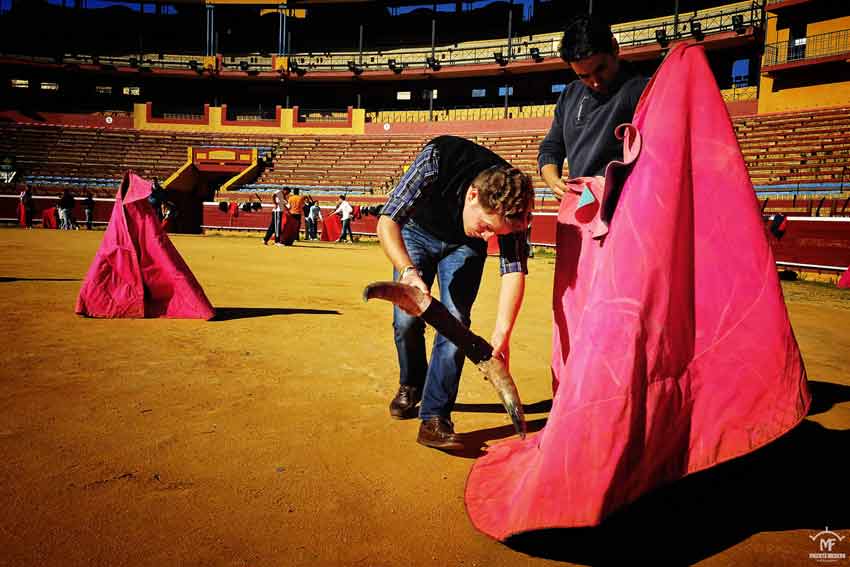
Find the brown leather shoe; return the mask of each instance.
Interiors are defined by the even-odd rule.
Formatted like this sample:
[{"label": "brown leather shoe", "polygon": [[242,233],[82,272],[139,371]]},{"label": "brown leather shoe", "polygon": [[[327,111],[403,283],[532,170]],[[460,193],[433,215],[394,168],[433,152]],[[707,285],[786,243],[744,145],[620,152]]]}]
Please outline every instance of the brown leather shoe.
[{"label": "brown leather shoe", "polygon": [[451,451],[463,450],[464,446],[460,439],[455,433],[453,429],[453,424],[449,419],[441,417],[432,417],[422,421],[417,438],[417,442],[423,445],[434,448]]},{"label": "brown leather shoe", "polygon": [[418,412],[416,407],[421,398],[421,392],[419,388],[407,385],[401,385],[396,395],[391,402],[389,407],[391,417],[395,419],[409,419],[417,416]]}]

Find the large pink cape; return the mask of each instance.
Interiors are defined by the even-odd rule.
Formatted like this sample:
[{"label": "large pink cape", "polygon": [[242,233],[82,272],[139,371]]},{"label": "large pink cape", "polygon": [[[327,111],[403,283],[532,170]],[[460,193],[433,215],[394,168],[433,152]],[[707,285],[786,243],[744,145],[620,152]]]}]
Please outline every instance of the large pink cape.
[{"label": "large pink cape", "polygon": [[151,183],[128,171],[117,193],[110,221],[102,242],[80,290],[75,309],[76,313],[89,316],[108,318],[131,318],[154,317],[210,319],[215,312],[195,277],[161,227],[153,209],[147,198],[151,192]]},{"label": "large pink cape", "polygon": [[604,186],[593,179],[578,180],[582,194],[569,192],[562,201],[559,217],[554,299],[554,340],[552,370],[557,390],[546,426],[538,435],[497,444],[475,463],[466,486],[466,505],[473,525],[498,540],[527,530],[598,525],[609,514],[658,486],[757,449],[793,428],[806,415],[810,400],[803,363],[789,320],[755,196],[726,109],[701,47],[682,47],[672,50],[643,94],[632,127],[626,127],[626,162],[635,160],[609,226],[599,219],[622,164],[609,164]]}]

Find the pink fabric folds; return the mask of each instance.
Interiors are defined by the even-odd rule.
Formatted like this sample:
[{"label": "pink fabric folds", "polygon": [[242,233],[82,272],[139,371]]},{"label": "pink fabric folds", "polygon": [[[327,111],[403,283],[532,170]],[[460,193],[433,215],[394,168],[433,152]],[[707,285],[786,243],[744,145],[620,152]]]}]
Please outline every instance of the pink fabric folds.
[{"label": "pink fabric folds", "polygon": [[104,238],[84,281],[77,300],[75,312],[82,315],[107,318],[131,318],[154,317],[211,319],[215,312],[195,277],[161,227],[153,209],[147,198],[151,192],[151,183],[131,172],[127,172],[117,193],[111,217]]},{"label": "pink fabric folds", "polygon": [[[806,415],[810,401],[802,359],[788,317],[757,203],[726,109],[701,47],[680,47],[671,51],[645,91],[635,115],[625,162],[634,160],[628,178],[621,174],[627,165],[609,164],[604,184],[600,179],[579,179],[563,199],[558,220],[552,370],[556,391],[547,424],[539,434],[494,445],[474,465],[465,488],[468,514],[477,529],[497,539],[544,528],[595,526],[611,513],[658,486],[758,449],[794,427]],[[600,235],[607,204],[616,200],[617,177],[626,178],[606,234]],[[594,193],[583,201],[602,203],[592,217],[575,210],[587,187]]]}]

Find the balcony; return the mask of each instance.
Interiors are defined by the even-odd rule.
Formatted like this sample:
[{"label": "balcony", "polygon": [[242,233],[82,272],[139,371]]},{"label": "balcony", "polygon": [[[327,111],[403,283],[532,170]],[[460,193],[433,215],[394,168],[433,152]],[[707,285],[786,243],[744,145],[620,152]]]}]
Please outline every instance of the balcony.
[{"label": "balcony", "polygon": [[839,30],[839,31],[816,35],[792,41],[785,41],[766,45],[763,59],[762,72],[771,75],[781,71],[802,67],[850,60],[850,30]]}]

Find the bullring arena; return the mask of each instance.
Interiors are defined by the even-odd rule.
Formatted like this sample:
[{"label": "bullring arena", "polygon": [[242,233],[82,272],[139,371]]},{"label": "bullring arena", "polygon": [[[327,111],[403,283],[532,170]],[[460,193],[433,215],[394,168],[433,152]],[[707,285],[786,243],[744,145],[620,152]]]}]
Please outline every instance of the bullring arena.
[{"label": "bullring arena", "polygon": [[[390,420],[386,407],[398,380],[388,306],[361,302],[363,285],[388,276],[386,262],[376,244],[344,245],[302,242],[290,248],[262,247],[257,238],[217,235],[171,237],[220,313],[218,321],[82,319],[73,313],[73,303],[102,233],[3,229],[2,302],[8,347],[4,360],[0,428],[3,565],[531,565],[634,561],[662,556],[664,564],[737,565],[806,565],[816,527],[838,528],[846,522],[848,468],[842,454],[850,425],[850,332],[846,329],[850,298],[824,282],[786,282],[784,291],[815,399],[809,416],[799,428],[761,451],[663,489],[597,532],[541,536],[503,546],[476,532],[466,518],[462,492],[470,464],[483,447],[512,436],[513,430],[491,387],[470,364],[464,371],[455,422],[474,448],[461,455],[444,454],[415,444],[416,424]],[[512,371],[525,404],[530,430],[542,428],[552,399],[549,372],[552,258],[539,254],[531,262],[527,295],[512,348]],[[498,263],[490,260],[473,317],[473,328],[483,333],[492,325]]]},{"label": "bullring arena", "polygon": [[[850,176],[850,10],[818,0],[673,0],[631,7],[603,0],[564,3],[532,0],[424,5],[411,1],[348,2],[344,0],[120,2],[48,0],[38,5],[0,0],[0,298],[6,348],[0,377],[0,566],[382,566],[659,565],[748,566],[850,565],[850,469],[844,456],[850,443]],[[452,418],[465,449],[445,452],[417,444],[418,419],[393,420],[387,409],[400,380],[389,303],[362,300],[365,286],[393,275],[375,232],[380,208],[425,143],[441,133],[465,137],[497,153],[531,176],[535,194],[525,298],[511,341],[510,369],[522,400],[530,440],[540,440],[553,412],[553,313],[561,206],[537,170],[538,147],[552,123],[556,98],[574,76],[558,54],[562,20],[583,9],[620,11],[612,25],[623,58],[649,77],[678,44],[697,45],[710,63],[749,177],[793,330],[804,364],[812,403],[799,425],[758,449],[654,488],[606,517],[600,526],[532,530],[497,541],[474,527],[467,492],[471,469],[518,437],[494,389],[467,360]],[[74,310],[87,274],[114,225],[111,215],[127,171],[158,183],[169,214],[156,234],[173,243],[216,311],[212,319],[83,317]],[[261,240],[272,218],[272,195],[287,186],[321,204],[320,238],[270,246]],[[500,275],[497,243],[493,239],[470,329],[487,338],[495,325]],[[354,206],[354,242],[340,242],[335,208],[341,194]],[[77,198],[64,231],[57,211],[66,193]],[[28,218],[21,192],[32,189]],[[93,200],[89,228],[82,201]],[[741,393],[753,384],[734,384],[725,391]]]}]

